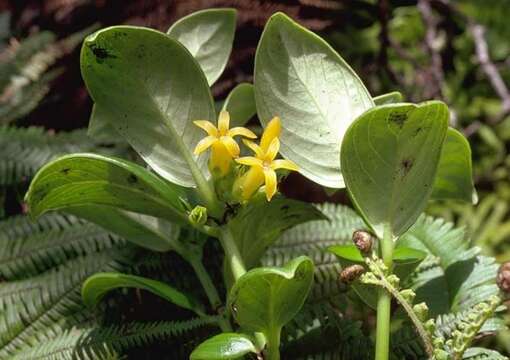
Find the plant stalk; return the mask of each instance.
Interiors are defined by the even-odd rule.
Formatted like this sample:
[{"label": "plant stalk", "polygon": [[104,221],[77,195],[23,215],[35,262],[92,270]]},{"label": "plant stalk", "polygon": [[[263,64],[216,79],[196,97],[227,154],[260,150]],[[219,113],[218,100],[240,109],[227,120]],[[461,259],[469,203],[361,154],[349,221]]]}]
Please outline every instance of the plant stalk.
[{"label": "plant stalk", "polygon": [[[211,305],[211,306],[215,311],[221,308],[222,302],[210,276],[203,264],[202,260],[198,258],[194,258],[190,262],[202,286],[205,291]],[[223,332],[231,332],[232,330],[231,324],[225,315],[225,313],[220,313],[220,318],[218,321],[219,326]]]},{"label": "plant stalk", "polygon": [[[391,311],[391,295],[385,288],[380,288],[378,291],[377,314],[376,345],[376,349],[375,360],[389,360],[390,333]],[[385,224],[383,232],[383,238],[380,244],[383,261],[391,273],[393,262],[393,240],[391,228],[390,226]]]},{"label": "plant stalk", "polygon": [[271,360],[280,360],[280,353],[279,349],[280,345],[280,336],[281,332],[280,329],[274,329],[276,330],[267,335],[269,335],[267,339],[267,344],[265,352],[266,356],[264,359]]},{"label": "plant stalk", "polygon": [[219,238],[225,253],[226,260],[230,266],[233,275],[235,280],[236,280],[246,273],[246,268],[243,261],[242,257],[238,249],[234,239],[230,230],[227,226],[223,226],[220,231],[220,236]]}]

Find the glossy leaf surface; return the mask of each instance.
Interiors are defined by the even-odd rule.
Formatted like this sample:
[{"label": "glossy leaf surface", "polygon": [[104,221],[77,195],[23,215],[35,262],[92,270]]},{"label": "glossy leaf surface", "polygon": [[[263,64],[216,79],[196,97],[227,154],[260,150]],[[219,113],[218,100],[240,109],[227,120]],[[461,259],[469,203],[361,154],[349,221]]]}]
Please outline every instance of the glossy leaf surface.
[{"label": "glossy leaf surface", "polygon": [[195,185],[192,172],[207,172],[206,157],[201,157],[199,163],[192,153],[193,148],[203,136],[203,131],[193,124],[193,120],[209,120],[215,122],[215,111],[207,81],[199,65],[187,50],[180,43],[163,33],[145,28],[126,26],[117,26],[101,30],[87,37],[83,45],[81,55],[81,65],[82,75],[92,98],[96,105],[96,115],[112,125],[156,172],[168,180],[183,186],[191,187]]},{"label": "glossy leaf surface", "polygon": [[196,347],[189,358],[192,360],[218,360],[239,359],[248,354],[257,352],[255,346],[249,337],[243,334],[233,333],[223,333],[208,339]]},{"label": "glossy leaf surface", "polygon": [[314,270],[313,262],[308,257],[300,257],[291,261],[281,268],[271,267],[262,267],[251,270],[239,278],[232,288],[229,298],[229,304],[235,320],[246,330],[266,333],[278,331],[295,316],[302,306],[311,288],[313,282]]},{"label": "glossy leaf surface", "polygon": [[108,206],[89,205],[85,206],[73,207],[65,209],[66,212],[95,223],[110,232],[114,233],[139,246],[155,251],[163,252],[173,250],[181,253],[183,245],[178,239],[180,232],[180,227],[175,224],[156,217],[128,211]]},{"label": "glossy leaf surface", "polygon": [[137,212],[183,223],[188,221],[181,200],[184,194],[181,188],[166,182],[138,165],[121,159],[92,154],[74,154],[62,157],[47,164],[37,173],[32,182],[26,196],[26,200],[32,216],[36,217],[50,210],[61,210],[75,207],[93,205],[110,206],[133,212]]},{"label": "glossy leaf surface", "polygon": [[227,63],[231,52],[235,32],[236,18],[236,9],[217,8],[198,11],[180,19],[171,26],[167,33],[187,48],[200,65],[208,81],[210,86],[219,78]]},{"label": "glossy leaf surface", "polygon": [[277,13],[270,18],[266,25],[256,53],[254,80],[257,109],[260,120],[265,125],[275,116],[279,116],[282,122],[281,151],[283,156],[295,162],[303,175],[325,187],[339,188],[344,186],[338,161],[341,140],[346,130],[353,120],[366,110],[374,106],[372,98],[358,76],[338,54],[321,38],[298,24],[282,13]]},{"label": "glossy leaf surface", "polygon": [[227,97],[221,109],[230,112],[230,127],[243,126],[256,114],[256,109],[253,85],[248,83],[241,83],[232,90]]},{"label": "glossy leaf surface", "polygon": [[195,312],[200,315],[204,314],[203,307],[191,297],[184,293],[162,282],[137,276],[118,273],[97,273],[88,278],[84,283],[82,287],[82,297],[85,304],[90,307],[97,305],[101,300],[109,291],[120,288],[132,288],[143,289],[151,292],[170,302],[179,306]]},{"label": "glossy leaf surface", "polygon": [[434,101],[418,105],[410,104],[394,104],[377,107],[368,111],[358,118],[347,131],[342,144],[341,161],[344,176],[350,195],[359,211],[377,235],[381,239],[384,225],[388,223],[394,236],[402,234],[414,223],[423,210],[432,191],[442,149],[448,126],[448,109],[444,103]]},{"label": "glossy leaf surface", "polygon": [[471,203],[476,198],[472,175],[471,147],[465,137],[459,131],[449,127],[442,151],[432,194],[432,199],[448,199],[459,200]]}]

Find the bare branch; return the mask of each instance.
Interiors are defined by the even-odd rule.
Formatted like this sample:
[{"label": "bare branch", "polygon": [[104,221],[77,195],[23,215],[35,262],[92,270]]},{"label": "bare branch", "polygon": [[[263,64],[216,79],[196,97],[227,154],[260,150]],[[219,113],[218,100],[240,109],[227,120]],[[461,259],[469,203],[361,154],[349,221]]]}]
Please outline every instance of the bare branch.
[{"label": "bare branch", "polygon": [[495,120],[499,120],[510,112],[510,93],[507,86],[503,80],[496,66],[492,61],[490,57],[487,42],[485,36],[485,29],[482,25],[469,21],[468,27],[475,44],[477,59],[495,91],[502,101],[502,107],[500,116]]}]

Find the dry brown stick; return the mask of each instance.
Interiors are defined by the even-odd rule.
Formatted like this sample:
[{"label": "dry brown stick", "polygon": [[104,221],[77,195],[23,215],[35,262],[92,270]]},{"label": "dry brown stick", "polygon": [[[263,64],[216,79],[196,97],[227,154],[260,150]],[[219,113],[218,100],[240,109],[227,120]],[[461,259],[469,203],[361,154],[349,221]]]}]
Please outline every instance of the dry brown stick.
[{"label": "dry brown stick", "polygon": [[429,0],[419,0],[417,6],[421,16],[426,26],[425,43],[428,52],[431,57],[431,74],[435,82],[433,91],[435,96],[444,99],[444,95],[442,90],[442,86],[444,79],[443,65],[441,55],[437,49],[436,43],[438,38],[437,31],[438,22],[432,11],[431,5]]},{"label": "dry brown stick", "polygon": [[482,25],[469,21],[468,28],[472,36],[474,41],[477,59],[493,88],[502,101],[502,107],[501,112],[498,117],[492,120],[495,122],[501,120],[504,116],[510,112],[510,92],[496,66],[492,61],[489,54],[488,45],[485,36],[485,29]]}]

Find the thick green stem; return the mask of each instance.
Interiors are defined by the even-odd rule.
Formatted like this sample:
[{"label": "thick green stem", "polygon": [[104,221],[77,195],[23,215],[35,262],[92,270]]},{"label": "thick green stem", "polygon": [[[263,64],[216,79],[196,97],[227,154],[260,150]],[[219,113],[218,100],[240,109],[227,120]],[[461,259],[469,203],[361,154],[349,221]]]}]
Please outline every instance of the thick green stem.
[{"label": "thick green stem", "polygon": [[[391,295],[385,288],[380,288],[378,293],[377,312],[376,346],[376,351],[375,360],[389,360],[390,331],[391,311]],[[393,238],[390,225],[384,225],[383,239],[380,243],[383,262],[388,268],[391,273],[393,262]]]},{"label": "thick green stem", "polygon": [[[222,306],[222,302],[209,274],[205,268],[203,264],[202,260],[197,258],[190,262],[201,284],[205,291],[210,303],[212,308],[216,310],[220,309]],[[224,312],[219,314],[220,318],[218,324],[223,332],[231,332],[232,330],[231,325]]]},{"label": "thick green stem", "polygon": [[226,260],[230,266],[233,275],[235,280],[236,280],[240,277],[246,273],[246,268],[243,261],[242,257],[238,249],[231,232],[227,225],[221,228],[219,239],[225,252]]},{"label": "thick green stem", "polygon": [[268,334],[266,350],[265,351],[265,355],[264,359],[271,360],[280,360],[280,353],[279,349],[280,345],[280,335],[281,331],[280,329],[276,329],[269,334]]}]

